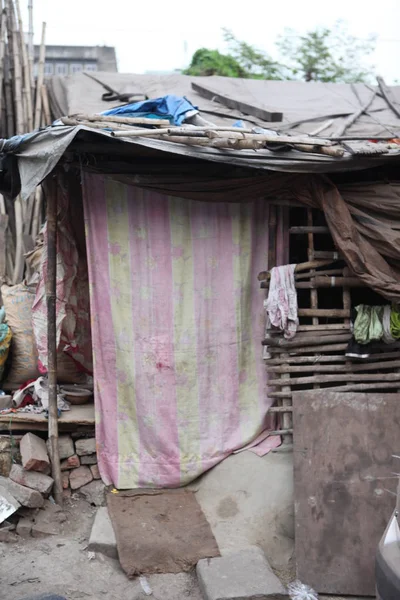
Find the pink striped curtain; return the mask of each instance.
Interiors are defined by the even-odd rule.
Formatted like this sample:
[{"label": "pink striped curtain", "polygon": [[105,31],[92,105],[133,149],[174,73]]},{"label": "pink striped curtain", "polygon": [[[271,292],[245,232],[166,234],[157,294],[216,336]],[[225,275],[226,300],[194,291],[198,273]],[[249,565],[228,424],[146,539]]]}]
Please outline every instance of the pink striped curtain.
[{"label": "pink striped curtain", "polygon": [[[269,206],[265,201],[239,204],[190,201],[132,187],[98,175],[85,175],[84,198],[90,286],[97,434],[100,468],[103,479],[121,489],[140,487],[172,487],[186,484],[253,439],[268,425],[266,412],[271,403],[266,394],[266,375],[261,345],[265,324],[263,305],[264,295],[256,275],[267,267]],[[285,254],[285,228],[281,221],[278,250],[280,260]]]}]

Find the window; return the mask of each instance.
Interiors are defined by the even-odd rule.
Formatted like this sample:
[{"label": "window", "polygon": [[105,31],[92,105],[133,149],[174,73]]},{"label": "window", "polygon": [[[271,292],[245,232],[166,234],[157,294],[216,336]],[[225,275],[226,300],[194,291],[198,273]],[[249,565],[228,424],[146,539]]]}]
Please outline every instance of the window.
[{"label": "window", "polygon": [[52,63],[46,62],[44,66],[44,75],[47,76],[52,76],[54,72],[54,66]]},{"label": "window", "polygon": [[97,71],[97,64],[95,63],[86,63],[84,67],[85,69],[85,71]]},{"label": "window", "polygon": [[67,75],[68,73],[68,64],[64,63],[57,63],[56,66],[56,74],[59,75]]},{"label": "window", "polygon": [[83,69],[83,65],[80,63],[71,63],[70,66],[70,73],[72,74],[81,72]]}]

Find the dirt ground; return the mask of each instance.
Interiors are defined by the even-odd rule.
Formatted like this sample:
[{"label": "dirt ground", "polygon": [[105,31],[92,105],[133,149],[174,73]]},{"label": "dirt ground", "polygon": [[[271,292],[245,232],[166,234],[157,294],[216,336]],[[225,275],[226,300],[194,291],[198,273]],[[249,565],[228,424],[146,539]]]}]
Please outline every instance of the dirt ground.
[{"label": "dirt ground", "polygon": [[[6,600],[19,600],[30,594],[51,592],[63,595],[69,600],[81,599],[86,600],[139,600],[147,598],[138,580],[129,580],[123,572],[117,560],[110,559],[98,553],[93,560],[89,558],[87,546],[94,515],[97,509],[82,500],[68,500],[65,504],[65,511],[68,517],[59,535],[39,539],[31,538],[12,543],[0,543],[0,598]],[[148,598],[156,600],[178,600],[188,598],[195,600],[202,600],[194,573],[175,575],[154,575],[146,577],[154,593]]]},{"label": "dirt ground", "polygon": [[[65,501],[64,510],[67,516],[67,521],[61,525],[60,534],[43,538],[34,538],[22,539],[14,543],[0,543],[0,600],[20,600],[29,595],[51,592],[65,596],[69,600],[143,600],[147,598],[151,600],[202,600],[195,572],[146,576],[153,593],[146,597],[139,580],[129,580],[121,568],[119,562],[98,553],[92,558],[88,552],[87,547],[92,524],[97,509],[81,499],[73,498]],[[294,579],[293,569],[281,570],[276,569],[276,573],[285,584]],[[320,596],[321,600],[346,600],[340,597]],[[352,597],[352,600],[363,600]]]}]

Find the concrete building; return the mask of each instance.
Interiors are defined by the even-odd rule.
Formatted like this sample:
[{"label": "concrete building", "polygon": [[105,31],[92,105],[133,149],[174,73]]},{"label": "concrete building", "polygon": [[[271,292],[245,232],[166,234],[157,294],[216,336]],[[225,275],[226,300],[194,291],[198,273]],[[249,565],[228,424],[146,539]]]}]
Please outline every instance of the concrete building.
[{"label": "concrete building", "polygon": [[[118,72],[117,65],[115,48],[107,46],[70,46],[46,45],[45,77],[56,75],[68,75],[84,71],[101,71]],[[34,74],[37,75],[40,48],[39,44],[34,46]]]}]

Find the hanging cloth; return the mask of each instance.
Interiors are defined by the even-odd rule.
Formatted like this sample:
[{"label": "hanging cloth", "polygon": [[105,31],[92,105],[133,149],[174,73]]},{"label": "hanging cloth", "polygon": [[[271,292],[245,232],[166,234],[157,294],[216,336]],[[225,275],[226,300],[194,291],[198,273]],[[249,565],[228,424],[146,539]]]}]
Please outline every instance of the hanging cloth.
[{"label": "hanging cloth", "polygon": [[382,339],[384,333],[383,324],[383,314],[384,306],[370,306],[361,304],[356,306],[357,316],[354,325],[354,339],[360,344],[366,344],[372,341],[378,341]]},{"label": "hanging cloth", "polygon": [[298,324],[298,316],[297,295],[295,287],[294,274],[295,264],[291,264],[272,268],[270,274],[270,284],[268,297],[265,302],[265,306],[271,325],[283,331],[285,339],[290,339],[294,337],[296,333]]},{"label": "hanging cloth", "polygon": [[393,307],[391,311],[390,318],[390,332],[393,338],[396,340],[400,339],[400,312],[398,308]]}]

